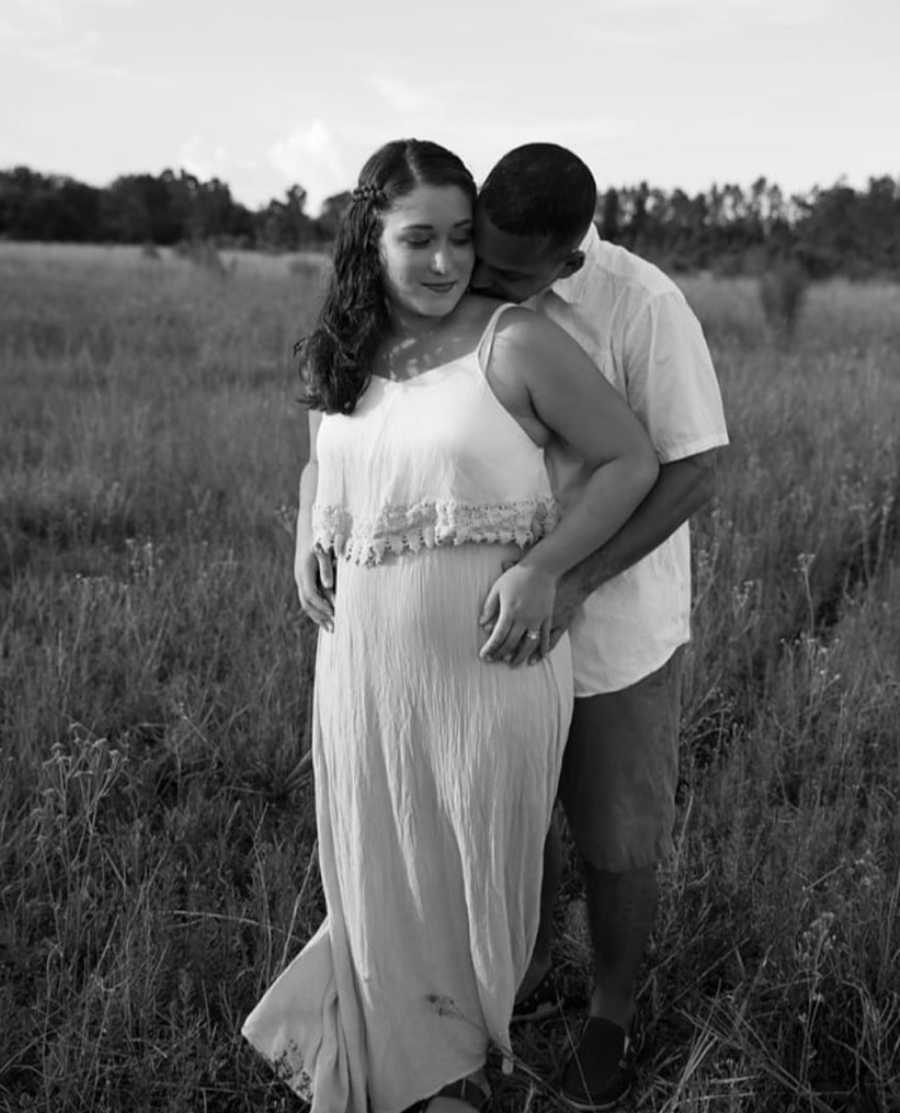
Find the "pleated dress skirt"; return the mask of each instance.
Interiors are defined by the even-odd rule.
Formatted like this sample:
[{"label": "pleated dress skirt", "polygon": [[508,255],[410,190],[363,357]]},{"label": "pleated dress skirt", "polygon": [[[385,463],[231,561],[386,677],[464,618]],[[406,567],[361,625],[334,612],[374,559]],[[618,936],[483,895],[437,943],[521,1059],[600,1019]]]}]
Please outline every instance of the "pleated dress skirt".
[{"label": "pleated dress skirt", "polygon": [[320,1113],[396,1113],[483,1065],[490,1045],[509,1048],[509,1024],[516,991],[528,967],[539,920],[543,855],[573,703],[570,648],[566,636],[540,665],[515,668],[478,659],[485,635],[477,624],[481,605],[505,562],[521,555],[514,545],[469,543],[389,556],[374,567],[338,561],[334,631],[319,633],[314,692],[313,748],[320,866],[328,914],[316,934],[272,985],[244,1024],[243,1034]]}]

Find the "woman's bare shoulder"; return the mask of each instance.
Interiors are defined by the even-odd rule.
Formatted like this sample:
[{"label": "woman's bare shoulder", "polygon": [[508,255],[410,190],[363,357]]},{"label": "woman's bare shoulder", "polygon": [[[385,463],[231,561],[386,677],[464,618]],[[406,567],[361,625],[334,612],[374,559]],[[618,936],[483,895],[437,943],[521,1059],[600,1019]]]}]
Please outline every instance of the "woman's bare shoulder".
[{"label": "woman's bare shoulder", "polygon": [[528,307],[513,305],[503,313],[498,322],[497,335],[505,345],[520,352],[533,350],[533,354],[553,352],[568,349],[574,342],[565,331],[548,318]]},{"label": "woman's bare shoulder", "polygon": [[467,293],[460,306],[462,316],[469,327],[480,332],[486,325],[494,311],[504,303],[499,299],[479,294]]}]

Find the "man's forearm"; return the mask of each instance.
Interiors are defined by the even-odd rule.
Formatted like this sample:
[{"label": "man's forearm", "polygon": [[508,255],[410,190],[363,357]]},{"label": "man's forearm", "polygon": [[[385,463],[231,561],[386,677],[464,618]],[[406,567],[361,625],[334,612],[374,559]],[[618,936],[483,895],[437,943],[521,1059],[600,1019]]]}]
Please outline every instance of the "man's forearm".
[{"label": "man's forearm", "polygon": [[710,498],[714,491],[714,472],[709,462],[699,463],[693,457],[662,465],[655,485],[625,525],[603,546],[574,567],[565,577],[586,597],[604,583],[632,566],[657,547]]}]

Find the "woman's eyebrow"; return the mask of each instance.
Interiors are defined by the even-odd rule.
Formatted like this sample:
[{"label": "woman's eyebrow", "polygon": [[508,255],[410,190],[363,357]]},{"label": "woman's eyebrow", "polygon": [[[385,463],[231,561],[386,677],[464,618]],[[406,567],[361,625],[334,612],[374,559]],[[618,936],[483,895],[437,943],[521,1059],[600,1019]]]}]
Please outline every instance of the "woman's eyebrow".
[{"label": "woman's eyebrow", "polygon": [[[404,230],[433,230],[435,225],[427,223],[411,223],[404,225]],[[470,226],[474,223],[470,217],[453,223],[454,228],[465,226]]]}]

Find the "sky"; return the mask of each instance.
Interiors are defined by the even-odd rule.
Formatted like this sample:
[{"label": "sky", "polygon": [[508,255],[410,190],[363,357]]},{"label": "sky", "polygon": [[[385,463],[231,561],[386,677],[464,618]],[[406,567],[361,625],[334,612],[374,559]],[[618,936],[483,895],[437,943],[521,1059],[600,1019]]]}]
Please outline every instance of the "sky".
[{"label": "sky", "polygon": [[323,198],[352,186],[366,157],[385,141],[407,135],[439,141],[461,156],[479,181],[509,148],[534,140],[554,141],[575,150],[593,170],[600,189],[646,181],[652,186],[700,191],[715,183],[748,185],[762,175],[792,194],[844,180],[858,189],[873,175],[900,176],[900,8],[898,0],[398,0],[33,0],[0,0],[0,170],[20,165],[104,186],[120,174],[185,169],[205,179],[216,176],[229,185],[236,200],[255,208],[298,183],[308,192],[307,212],[316,215]]}]

